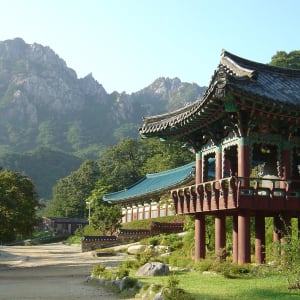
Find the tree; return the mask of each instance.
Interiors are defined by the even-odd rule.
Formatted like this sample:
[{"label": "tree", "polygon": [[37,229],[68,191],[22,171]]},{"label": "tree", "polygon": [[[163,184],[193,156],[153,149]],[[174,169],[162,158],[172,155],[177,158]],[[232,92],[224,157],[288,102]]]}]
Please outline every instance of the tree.
[{"label": "tree", "polygon": [[288,53],[284,51],[277,51],[277,53],[273,56],[271,61],[269,64],[273,66],[288,68],[295,69],[300,69],[300,50],[295,50]]},{"label": "tree", "polygon": [[130,186],[142,178],[147,173],[153,173],[163,171],[181,166],[194,160],[194,155],[182,147],[179,142],[161,142],[157,139],[136,140],[131,138],[123,139],[116,145],[106,151],[99,161],[100,177],[102,179],[105,186],[111,186],[111,191],[118,191]]},{"label": "tree", "polygon": [[103,180],[99,179],[94,190],[92,192],[90,196],[87,200],[89,201],[92,208],[92,213],[90,219],[91,225],[94,229],[98,230],[103,234],[108,234],[112,235],[120,226],[122,215],[121,207],[118,205],[111,205],[104,201],[103,197],[111,188],[111,186],[104,186]]},{"label": "tree", "polygon": [[100,177],[102,179],[105,186],[111,186],[112,191],[117,191],[129,186],[140,179],[142,175],[141,172],[141,167],[143,163],[144,156],[141,149],[139,141],[131,138],[126,139],[122,140],[116,145],[106,151],[99,161]]},{"label": "tree", "polygon": [[145,160],[142,169],[142,173],[154,173],[163,171],[181,166],[191,162],[195,159],[193,154],[185,148],[183,148],[181,143],[176,141],[168,142],[170,141],[161,141],[158,139],[151,138],[153,139],[146,139],[141,141],[142,148],[142,152],[145,153]]},{"label": "tree", "polygon": [[9,242],[15,240],[18,234],[19,235],[24,238],[30,234],[38,223],[38,219],[36,215],[36,211],[39,205],[33,182],[29,178],[24,175],[6,170],[0,172],[0,240],[4,242]]},{"label": "tree", "polygon": [[121,207],[118,205],[109,205],[101,204],[103,205],[96,206],[95,210],[91,217],[91,224],[95,229],[99,229],[101,233],[105,235],[107,234],[111,235],[116,232],[118,228],[120,228],[121,224],[122,214]]},{"label": "tree", "polygon": [[75,171],[70,173],[67,177],[63,178],[54,186],[53,191],[53,200],[49,204],[44,213],[49,216],[62,217],[78,217],[83,218],[86,214],[86,200],[90,195],[99,177],[99,171],[97,163],[94,161],[86,161],[81,164],[79,169]]}]

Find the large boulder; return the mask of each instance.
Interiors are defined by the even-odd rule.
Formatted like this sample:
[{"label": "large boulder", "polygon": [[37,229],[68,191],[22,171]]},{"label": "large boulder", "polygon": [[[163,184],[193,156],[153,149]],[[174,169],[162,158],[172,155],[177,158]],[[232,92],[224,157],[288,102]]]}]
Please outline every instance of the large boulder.
[{"label": "large boulder", "polygon": [[138,269],[137,274],[139,276],[157,276],[168,275],[169,273],[169,268],[167,265],[160,262],[149,262],[142,266]]}]

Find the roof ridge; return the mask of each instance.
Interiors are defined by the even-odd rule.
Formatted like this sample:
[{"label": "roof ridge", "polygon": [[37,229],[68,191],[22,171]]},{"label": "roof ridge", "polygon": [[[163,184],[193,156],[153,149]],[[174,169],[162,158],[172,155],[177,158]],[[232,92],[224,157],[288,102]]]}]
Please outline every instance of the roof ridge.
[{"label": "roof ridge", "polygon": [[231,62],[234,63],[235,66],[246,70],[251,71],[251,69],[256,72],[260,70],[268,71],[274,73],[280,73],[292,76],[298,75],[299,77],[300,73],[299,69],[284,68],[282,67],[274,66],[264,63],[262,63],[244,58],[236,55],[224,49],[222,49],[221,58],[221,64],[222,62],[222,58],[226,59]]}]

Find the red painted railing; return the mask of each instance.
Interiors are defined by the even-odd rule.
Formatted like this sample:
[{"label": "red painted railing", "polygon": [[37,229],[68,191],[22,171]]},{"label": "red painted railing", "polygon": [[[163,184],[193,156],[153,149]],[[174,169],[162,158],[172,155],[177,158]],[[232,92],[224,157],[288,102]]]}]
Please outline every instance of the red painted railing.
[{"label": "red painted railing", "polygon": [[[258,210],[300,210],[300,180],[295,180],[291,181],[274,178],[229,177],[184,187],[171,191],[175,209],[177,214],[183,214],[199,212],[235,209],[240,208]],[[292,188],[294,184],[298,184],[298,188]]]}]

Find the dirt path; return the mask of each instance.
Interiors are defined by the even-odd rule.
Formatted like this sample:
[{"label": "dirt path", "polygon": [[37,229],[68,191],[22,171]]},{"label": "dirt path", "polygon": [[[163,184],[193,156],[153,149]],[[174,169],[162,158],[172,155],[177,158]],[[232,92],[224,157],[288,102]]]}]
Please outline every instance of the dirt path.
[{"label": "dirt path", "polygon": [[92,267],[98,263],[102,263],[108,266],[115,266],[127,258],[123,256],[115,256],[99,258],[93,257],[91,253],[81,253],[80,245],[66,245],[59,243],[39,246],[22,246],[0,247],[0,300],[35,300],[42,299],[49,300],[56,299],[65,300],[82,299],[89,300],[93,299],[118,300],[116,295],[98,286],[89,284],[85,281],[91,273]]}]

